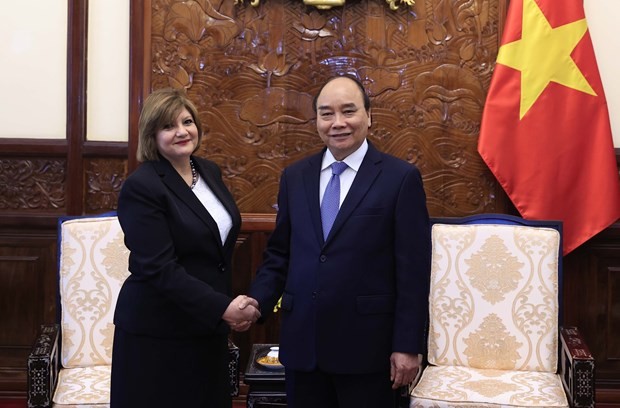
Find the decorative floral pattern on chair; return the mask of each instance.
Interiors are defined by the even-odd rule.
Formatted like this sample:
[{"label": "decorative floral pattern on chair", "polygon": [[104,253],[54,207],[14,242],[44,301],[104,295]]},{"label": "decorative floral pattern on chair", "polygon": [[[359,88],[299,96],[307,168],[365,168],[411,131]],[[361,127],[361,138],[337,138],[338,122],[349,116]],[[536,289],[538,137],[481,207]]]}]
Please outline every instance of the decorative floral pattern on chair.
[{"label": "decorative floral pattern on chair", "polygon": [[495,408],[542,407],[569,407],[560,380],[555,373],[477,369],[455,366],[429,366],[424,370],[423,377],[414,391],[410,407],[414,408],[422,407],[445,408],[461,407],[474,408],[491,407]]},{"label": "decorative floral pattern on chair", "polygon": [[507,293],[515,290],[522,276],[518,270],[524,266],[518,260],[516,256],[512,256],[508,248],[500,237],[493,235],[487,239],[480,250],[472,255],[471,259],[466,259],[465,262],[469,267],[466,272],[471,282],[472,287],[480,291],[484,299],[490,303],[495,304],[504,300]]},{"label": "decorative floral pattern on chair", "polygon": [[558,318],[559,312],[558,289],[558,256],[560,249],[560,233],[552,228],[489,224],[456,225],[434,224],[432,231],[432,257],[431,286],[429,300],[430,313],[428,351],[429,366],[425,369],[419,382],[412,392],[411,407],[567,407],[568,403],[557,372],[558,350]]},{"label": "decorative floral pattern on chair", "polygon": [[113,315],[118,295],[123,282],[129,274],[128,269],[128,260],[129,252],[125,246],[123,233],[117,217],[80,218],[66,221],[62,224],[61,234],[60,269],[61,322],[62,334],[61,359],[63,367],[59,375],[59,384],[52,400],[58,404],[109,404],[110,370],[114,330]]},{"label": "decorative floral pattern on chair", "polygon": [[102,366],[80,367],[61,370],[59,374],[59,384],[54,399],[55,404],[69,405],[73,405],[79,401],[78,407],[82,408],[86,405],[103,404],[109,405],[109,398],[111,365],[100,365]]},{"label": "decorative floral pattern on chair", "polygon": [[[128,274],[128,262],[129,252],[124,244],[124,236],[116,215],[108,216],[84,216],[62,218],[59,224],[59,272],[60,324],[43,324],[28,357],[28,386],[27,399],[29,407],[84,408],[109,408],[111,361],[114,332],[113,317],[119,291]],[[229,359],[229,376],[232,396],[239,395],[239,348],[229,339],[228,343]]]},{"label": "decorative floral pattern on chair", "polygon": [[479,329],[471,333],[471,335],[463,340],[466,345],[463,354],[468,357],[468,362],[474,367],[494,369],[514,369],[517,360],[521,357],[517,351],[523,344],[516,341],[516,336],[512,336],[498,315],[494,313],[490,313],[483,321]]}]

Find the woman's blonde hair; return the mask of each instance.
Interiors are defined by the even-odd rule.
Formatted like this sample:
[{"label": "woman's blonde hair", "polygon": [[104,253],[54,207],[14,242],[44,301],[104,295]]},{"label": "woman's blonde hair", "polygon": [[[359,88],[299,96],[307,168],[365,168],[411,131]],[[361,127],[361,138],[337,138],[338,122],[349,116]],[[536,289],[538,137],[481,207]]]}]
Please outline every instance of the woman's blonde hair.
[{"label": "woman's blonde hair", "polygon": [[139,136],[137,150],[137,160],[142,162],[152,160],[159,160],[156,138],[158,132],[166,126],[174,122],[182,109],[185,108],[191,115],[194,121],[198,131],[198,142],[194,153],[198,148],[203,136],[203,131],[196,107],[187,96],[183,90],[168,88],[164,88],[155,91],[148,96],[145,101],[139,119]]}]

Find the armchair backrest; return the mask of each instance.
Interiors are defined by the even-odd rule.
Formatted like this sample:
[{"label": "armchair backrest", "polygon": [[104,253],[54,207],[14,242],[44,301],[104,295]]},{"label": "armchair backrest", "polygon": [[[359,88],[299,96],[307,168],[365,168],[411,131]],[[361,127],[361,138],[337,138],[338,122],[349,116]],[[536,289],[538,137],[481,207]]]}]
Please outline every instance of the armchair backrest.
[{"label": "armchair backrest", "polygon": [[443,366],[452,365],[475,368],[556,372],[558,355],[559,275],[561,256],[561,223],[551,223],[547,226],[534,222],[523,226],[524,220],[516,217],[493,215],[502,219],[494,222],[481,217],[434,219],[432,229],[432,264],[429,302],[430,312],[429,324],[428,359],[432,365]]},{"label": "armchair backrest", "polygon": [[114,331],[113,314],[120,288],[128,275],[128,260],[129,252],[124,244],[124,236],[116,216],[93,216],[59,220],[59,277],[61,336],[61,366],[68,368],[111,364],[113,336]]}]

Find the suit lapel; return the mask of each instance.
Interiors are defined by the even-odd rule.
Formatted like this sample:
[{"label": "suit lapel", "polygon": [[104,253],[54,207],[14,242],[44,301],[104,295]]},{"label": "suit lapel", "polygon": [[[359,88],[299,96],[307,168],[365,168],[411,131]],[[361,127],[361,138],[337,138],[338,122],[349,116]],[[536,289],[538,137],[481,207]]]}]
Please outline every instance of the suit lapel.
[{"label": "suit lapel", "polygon": [[314,232],[319,243],[323,246],[324,239],[323,239],[321,219],[319,198],[320,178],[322,158],[325,151],[325,147],[320,153],[311,157],[306,168],[303,171],[304,183],[308,206],[310,213],[310,217],[313,227]]},{"label": "suit lapel", "polygon": [[183,180],[170,163],[166,159],[161,159],[153,163],[162,178],[163,183],[179,198],[180,205],[185,205],[191,209],[207,226],[211,230],[212,234],[215,237],[221,252],[223,249],[217,224],[196,196]]},{"label": "suit lapel", "polygon": [[343,226],[362,200],[375,181],[381,170],[381,154],[369,142],[368,150],[364,158],[356,176],[346,197],[339,211],[332,227],[326,241],[327,244],[338,232]]}]

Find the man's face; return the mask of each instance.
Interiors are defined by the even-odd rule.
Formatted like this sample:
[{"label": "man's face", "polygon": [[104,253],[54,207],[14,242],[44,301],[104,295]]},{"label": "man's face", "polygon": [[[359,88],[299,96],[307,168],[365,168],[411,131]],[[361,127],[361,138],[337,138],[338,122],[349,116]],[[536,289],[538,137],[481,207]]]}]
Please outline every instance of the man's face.
[{"label": "man's face", "polygon": [[317,99],[317,132],[329,150],[338,161],[342,160],[359,148],[368,134],[368,130],[371,125],[370,113],[365,110],[363,95],[355,82],[348,78],[344,77],[334,79],[324,86]]}]

